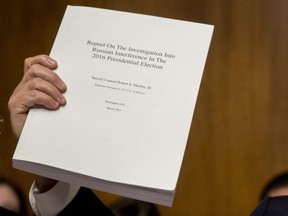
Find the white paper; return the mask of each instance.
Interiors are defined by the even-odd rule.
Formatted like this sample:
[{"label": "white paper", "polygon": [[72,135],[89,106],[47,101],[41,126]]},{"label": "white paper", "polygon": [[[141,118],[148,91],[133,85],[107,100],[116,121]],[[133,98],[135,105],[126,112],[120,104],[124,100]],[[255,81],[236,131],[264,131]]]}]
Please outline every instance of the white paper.
[{"label": "white paper", "polygon": [[[109,192],[166,205],[172,205],[174,193],[186,145],[204,66],[214,26],[143,15],[93,8],[68,6],[50,55],[57,60],[59,66],[57,72],[69,88],[65,94],[67,105],[56,111],[34,109],[30,112],[13,158],[14,166],[20,169]],[[73,178],[73,173],[78,173]]]}]

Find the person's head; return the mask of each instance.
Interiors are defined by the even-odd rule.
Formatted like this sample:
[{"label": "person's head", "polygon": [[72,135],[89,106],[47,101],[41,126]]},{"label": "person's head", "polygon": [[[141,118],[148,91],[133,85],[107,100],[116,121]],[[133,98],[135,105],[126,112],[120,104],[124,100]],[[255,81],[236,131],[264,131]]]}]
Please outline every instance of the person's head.
[{"label": "person's head", "polygon": [[6,178],[1,176],[0,177],[0,205],[1,207],[18,213],[25,214],[26,212],[26,205],[24,197],[22,191],[12,182]]},{"label": "person's head", "polygon": [[266,197],[271,196],[269,197],[282,196],[288,195],[288,172],[284,172],[280,174],[271,179],[265,186],[263,189],[263,190],[260,195],[260,200],[261,200]]}]

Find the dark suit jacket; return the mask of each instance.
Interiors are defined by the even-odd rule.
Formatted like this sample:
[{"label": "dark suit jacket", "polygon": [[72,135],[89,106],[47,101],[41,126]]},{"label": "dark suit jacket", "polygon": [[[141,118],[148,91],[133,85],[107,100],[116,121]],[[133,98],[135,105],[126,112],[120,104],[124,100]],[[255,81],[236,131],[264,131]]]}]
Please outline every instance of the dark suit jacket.
[{"label": "dark suit jacket", "polygon": [[252,212],[251,216],[288,216],[288,196],[281,196],[277,197],[268,197],[263,200],[256,209]]},{"label": "dark suit jacket", "polygon": [[82,187],[76,196],[67,207],[58,214],[60,216],[82,215],[89,216],[89,215],[93,216],[97,215],[102,216],[114,216],[114,215],[98,198],[90,189],[84,188]]},{"label": "dark suit jacket", "polygon": [[[85,216],[93,215],[93,216],[97,215],[102,216],[114,216],[114,215],[98,198],[90,189],[84,188],[82,187],[77,194],[75,198],[71,201],[66,208],[61,211],[58,215],[61,216],[86,215]],[[10,211],[0,207],[0,216],[21,216],[21,215]]]}]

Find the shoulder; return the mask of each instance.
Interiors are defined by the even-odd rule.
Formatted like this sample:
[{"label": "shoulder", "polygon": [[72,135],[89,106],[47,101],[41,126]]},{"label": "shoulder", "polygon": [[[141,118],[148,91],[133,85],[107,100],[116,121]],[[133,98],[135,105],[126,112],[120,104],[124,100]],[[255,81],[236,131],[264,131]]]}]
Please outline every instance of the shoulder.
[{"label": "shoulder", "polygon": [[261,216],[268,215],[287,216],[288,214],[288,196],[279,196],[277,197],[268,197],[264,199],[263,200],[252,213],[251,216]]}]

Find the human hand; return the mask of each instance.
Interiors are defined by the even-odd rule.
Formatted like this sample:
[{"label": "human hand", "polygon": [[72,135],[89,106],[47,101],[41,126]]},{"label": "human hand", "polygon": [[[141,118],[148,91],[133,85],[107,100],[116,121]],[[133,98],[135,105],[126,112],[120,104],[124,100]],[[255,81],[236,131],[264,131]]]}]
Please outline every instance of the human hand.
[{"label": "human hand", "polygon": [[61,79],[54,71],[57,67],[57,62],[50,57],[46,55],[39,55],[33,57],[27,58],[24,63],[24,74],[22,79],[18,85],[15,89],[9,100],[8,104],[8,108],[10,112],[10,116],[11,124],[12,129],[17,138],[19,138],[28,114],[29,110],[34,107],[43,107],[47,109],[54,110],[58,109],[60,106],[64,106],[67,103],[63,94],[66,90],[66,85]]}]

